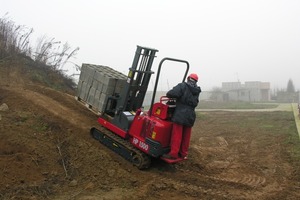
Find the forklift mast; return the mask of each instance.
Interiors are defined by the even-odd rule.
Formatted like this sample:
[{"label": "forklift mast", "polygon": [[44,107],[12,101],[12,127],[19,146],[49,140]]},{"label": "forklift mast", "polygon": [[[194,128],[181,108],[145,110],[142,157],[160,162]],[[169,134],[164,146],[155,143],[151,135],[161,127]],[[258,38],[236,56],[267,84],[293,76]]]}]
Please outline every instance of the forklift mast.
[{"label": "forklift mast", "polygon": [[145,96],[147,91],[151,76],[154,72],[151,69],[155,55],[158,50],[139,46],[137,46],[134,59],[131,68],[129,68],[129,72],[127,78],[126,83],[123,89],[120,93],[110,97],[107,100],[105,113],[102,117],[106,118],[105,115],[109,115],[111,119],[109,120],[112,124],[125,131],[128,130],[134,117],[134,113],[138,109],[142,107]]},{"label": "forklift mast", "polygon": [[139,46],[137,46],[134,59],[131,68],[129,68],[129,72],[127,78],[127,83],[122,91],[120,95],[120,99],[116,106],[117,112],[128,111],[135,111],[140,108],[141,108],[145,97],[151,76],[154,72],[151,69],[155,55],[158,50]]}]

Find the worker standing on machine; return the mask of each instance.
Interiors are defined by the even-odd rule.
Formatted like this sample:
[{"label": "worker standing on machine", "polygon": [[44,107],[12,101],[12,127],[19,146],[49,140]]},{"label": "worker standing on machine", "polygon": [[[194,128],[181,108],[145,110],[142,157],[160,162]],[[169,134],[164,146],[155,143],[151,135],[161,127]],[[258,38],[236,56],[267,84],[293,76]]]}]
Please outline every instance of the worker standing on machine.
[{"label": "worker standing on machine", "polygon": [[201,88],[197,85],[198,79],[198,75],[192,72],[188,77],[186,82],[180,83],[167,92],[166,96],[169,98],[176,98],[176,107],[171,120],[172,120],[173,124],[171,140],[170,147],[172,148],[168,154],[164,154],[163,157],[169,159],[176,159],[180,158],[187,159],[189,144],[190,144],[191,132],[193,126],[196,118],[195,109],[199,102],[199,96],[201,92]]}]

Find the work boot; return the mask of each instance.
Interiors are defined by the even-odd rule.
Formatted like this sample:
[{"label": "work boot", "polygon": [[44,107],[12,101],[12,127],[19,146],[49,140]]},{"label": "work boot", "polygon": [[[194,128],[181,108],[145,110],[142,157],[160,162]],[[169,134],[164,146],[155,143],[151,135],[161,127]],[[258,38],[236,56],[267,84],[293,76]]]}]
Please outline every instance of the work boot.
[{"label": "work boot", "polygon": [[187,160],[188,158],[188,156],[187,155],[183,155],[179,153],[179,155],[182,159]]}]

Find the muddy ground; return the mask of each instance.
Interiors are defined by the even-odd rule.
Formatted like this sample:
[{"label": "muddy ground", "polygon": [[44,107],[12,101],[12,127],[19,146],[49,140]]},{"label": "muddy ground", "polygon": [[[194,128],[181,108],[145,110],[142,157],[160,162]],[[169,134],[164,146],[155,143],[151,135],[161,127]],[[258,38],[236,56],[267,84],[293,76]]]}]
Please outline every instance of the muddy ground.
[{"label": "muddy ground", "polygon": [[97,126],[97,116],[80,103],[71,95],[35,85],[19,86],[1,85],[0,90],[0,105],[5,102],[10,110],[0,112],[1,117],[0,126],[0,199],[81,199],[85,200],[102,199],[108,200],[113,199],[135,200],[140,199],[181,199],[300,199],[300,180],[299,157],[293,145],[299,145],[296,128],[292,112],[279,111],[273,112],[207,112],[199,114],[193,132],[188,160],[175,165],[169,165],[159,160],[153,160],[151,168],[141,171],[137,169],[124,159],[112,152],[90,137],[89,130],[92,126]]}]

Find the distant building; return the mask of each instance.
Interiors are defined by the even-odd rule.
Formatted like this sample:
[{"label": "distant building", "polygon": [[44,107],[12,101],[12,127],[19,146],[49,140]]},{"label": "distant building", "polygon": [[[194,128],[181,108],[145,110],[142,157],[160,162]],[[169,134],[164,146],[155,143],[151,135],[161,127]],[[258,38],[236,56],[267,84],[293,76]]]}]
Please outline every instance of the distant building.
[{"label": "distant building", "polygon": [[250,102],[265,101],[270,101],[270,83],[268,82],[252,81],[248,81],[243,84],[240,82],[224,82],[223,81],[220,95],[222,96],[217,99],[224,101],[246,101]]},{"label": "distant building", "polygon": [[[222,88],[217,90],[209,91],[202,91],[200,95],[200,101],[236,101],[259,102],[265,102],[271,100],[270,87],[270,83],[268,82],[252,81],[248,81],[243,84],[240,82],[222,82]],[[151,104],[153,92],[151,91],[147,91],[144,102],[143,106],[150,106]],[[157,91],[155,98],[155,102],[158,102],[161,96],[165,96],[168,91]]]}]

